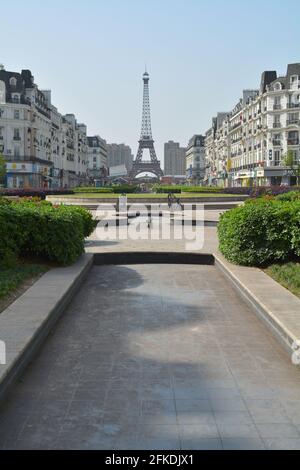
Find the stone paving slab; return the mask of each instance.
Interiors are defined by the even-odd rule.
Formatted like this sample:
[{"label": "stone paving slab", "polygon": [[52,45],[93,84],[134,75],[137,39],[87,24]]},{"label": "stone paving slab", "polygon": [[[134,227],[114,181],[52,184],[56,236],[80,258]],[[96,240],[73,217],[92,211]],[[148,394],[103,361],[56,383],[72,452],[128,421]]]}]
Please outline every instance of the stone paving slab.
[{"label": "stone paving slab", "polygon": [[219,253],[214,253],[215,263],[234,285],[254,309],[262,320],[266,323],[269,329],[276,337],[290,354],[293,351],[292,346],[295,341],[300,340],[300,299],[294,295],[274,280],[260,269],[234,265],[230,263]]},{"label": "stone paving slab", "polygon": [[71,267],[53,269],[46,273],[19,298],[0,314],[0,339],[6,343],[6,365],[0,365],[0,401],[4,399],[11,386],[20,375],[63,311],[69,302],[92,265],[92,256],[86,253]]},{"label": "stone paving slab", "polygon": [[11,393],[9,399],[0,409],[0,448],[7,449],[263,449],[269,448],[300,449],[300,379],[299,372],[274,338],[215,266],[171,265],[132,265],[128,266],[94,266],[52,333]]}]

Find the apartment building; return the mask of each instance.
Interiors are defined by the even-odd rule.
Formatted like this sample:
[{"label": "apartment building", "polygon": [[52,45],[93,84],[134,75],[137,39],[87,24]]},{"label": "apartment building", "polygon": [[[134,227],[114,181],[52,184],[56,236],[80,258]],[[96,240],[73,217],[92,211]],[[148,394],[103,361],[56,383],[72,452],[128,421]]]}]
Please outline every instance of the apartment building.
[{"label": "apartment building", "polygon": [[107,153],[107,144],[105,140],[100,137],[101,136],[95,135],[97,136],[88,136],[87,140],[88,144],[88,174],[91,181],[97,180],[104,181],[108,174]]},{"label": "apartment building", "polygon": [[134,157],[131,148],[127,145],[123,143],[120,144],[112,143],[107,145],[107,165],[110,170],[110,174],[112,177],[114,173],[120,169],[125,167],[125,173],[123,169],[122,177],[123,176],[129,175],[130,171],[131,171]]},{"label": "apartment building", "polygon": [[62,116],[51,102],[51,90],[40,90],[34,82],[34,78],[30,70],[22,70],[21,73],[6,71],[2,65],[0,71],[0,152],[5,158],[7,165],[7,186],[13,188],[47,188],[70,187],[86,183],[87,150],[86,141],[86,127],[82,124],[78,124],[74,115]]},{"label": "apartment building", "polygon": [[205,140],[204,136],[200,135],[194,135],[189,141],[186,151],[186,172],[187,182],[190,184],[194,184],[198,185],[203,181],[205,174]]},{"label": "apartment building", "polygon": [[291,170],[284,165],[284,157],[289,150],[293,152],[295,166],[300,160],[299,131],[300,91],[300,64],[288,64],[286,75],[277,77],[277,71],[267,71],[262,73],[260,88],[256,90],[244,90],[242,97],[235,107],[218,124],[213,120],[214,125],[206,133],[205,147],[207,167],[205,183],[223,186],[234,186],[284,184],[294,184],[296,179]]},{"label": "apartment building", "polygon": [[164,144],[164,174],[167,176],[181,176],[186,174],[186,148],[180,147],[180,143],[172,141],[168,141],[168,142]]}]

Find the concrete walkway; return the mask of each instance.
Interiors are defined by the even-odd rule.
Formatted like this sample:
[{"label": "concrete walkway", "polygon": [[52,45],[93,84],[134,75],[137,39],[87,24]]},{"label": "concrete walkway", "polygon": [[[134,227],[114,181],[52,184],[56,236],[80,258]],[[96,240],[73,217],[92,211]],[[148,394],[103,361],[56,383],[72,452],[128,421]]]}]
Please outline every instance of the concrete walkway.
[{"label": "concrete walkway", "polygon": [[242,302],[222,275],[214,266],[173,265],[95,266],[87,279],[37,357],[0,411],[0,448],[7,449],[199,449],[277,448],[300,449],[300,374],[288,357],[251,310]]}]

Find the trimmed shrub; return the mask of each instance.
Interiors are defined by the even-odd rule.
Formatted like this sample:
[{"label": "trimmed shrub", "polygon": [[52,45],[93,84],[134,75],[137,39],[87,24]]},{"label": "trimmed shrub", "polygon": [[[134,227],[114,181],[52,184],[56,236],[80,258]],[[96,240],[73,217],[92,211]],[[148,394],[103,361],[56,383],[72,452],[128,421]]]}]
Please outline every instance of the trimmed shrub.
[{"label": "trimmed shrub", "polygon": [[112,192],[117,194],[124,193],[128,194],[130,193],[134,193],[138,191],[138,186],[134,185],[129,185],[123,184],[125,185],[112,186]]},{"label": "trimmed shrub", "polygon": [[196,187],[191,186],[189,187],[182,188],[182,192],[204,193],[222,193],[224,192],[224,188],[218,187],[214,187],[206,186],[208,187],[202,186],[194,186]]},{"label": "trimmed shrub", "polygon": [[219,247],[222,254],[230,261],[237,264],[258,266],[270,264],[271,262],[282,261],[295,254],[299,246],[300,215],[300,203],[287,203],[274,200],[261,200],[261,201],[244,205],[240,207],[233,209],[223,214],[218,225]]},{"label": "trimmed shrub", "polygon": [[155,191],[158,194],[164,194],[169,193],[176,194],[181,193],[181,189],[173,186],[169,187],[157,187]]},{"label": "trimmed shrub", "polygon": [[154,185],[153,189],[157,193],[168,193],[170,192],[175,194],[176,193],[186,192],[201,193],[220,193],[224,192],[224,189],[222,188],[217,187],[213,186],[196,186],[176,185]]},{"label": "trimmed shrub", "polygon": [[27,237],[27,233],[22,232],[22,228],[21,221],[19,215],[12,206],[13,205],[4,203],[0,205],[0,261],[3,266],[8,266],[12,265],[18,256],[20,252],[20,247],[24,242]]},{"label": "trimmed shrub", "polygon": [[46,260],[57,262],[58,264],[67,265],[73,263],[84,252],[84,238],[88,236],[95,227],[95,223],[92,219],[91,214],[84,209],[70,206],[61,206],[55,207],[48,204],[38,204],[27,201],[21,202],[13,202],[8,205],[0,205],[0,262],[4,262],[13,256],[26,255],[40,256]]},{"label": "trimmed shrub", "polygon": [[291,241],[293,250],[296,256],[300,257],[300,200],[291,204],[295,207],[295,217],[291,237],[292,235]]},{"label": "trimmed shrub", "polygon": [[93,193],[97,194],[116,193],[116,194],[123,193],[133,193],[137,191],[138,187],[139,186],[133,185],[129,185],[123,184],[125,185],[118,185],[106,187],[95,187],[91,186],[87,187],[79,187],[74,189],[75,194],[76,193]]},{"label": "trimmed shrub", "polygon": [[80,187],[74,188],[74,193],[112,193],[113,191],[114,190],[110,187],[98,187],[90,186],[88,187]]},{"label": "trimmed shrub", "polygon": [[[95,219],[94,221],[92,214],[88,211],[82,207],[76,206],[72,206],[71,208],[71,212],[74,213],[78,213],[80,216],[82,220],[84,237],[88,237],[95,229],[98,223]],[[62,205],[58,207],[62,212],[65,208],[68,214],[70,211],[70,206]]]},{"label": "trimmed shrub", "polygon": [[282,194],[281,194],[277,196],[276,197],[277,200],[286,201],[295,201],[300,200],[300,191],[289,191],[289,192]]}]

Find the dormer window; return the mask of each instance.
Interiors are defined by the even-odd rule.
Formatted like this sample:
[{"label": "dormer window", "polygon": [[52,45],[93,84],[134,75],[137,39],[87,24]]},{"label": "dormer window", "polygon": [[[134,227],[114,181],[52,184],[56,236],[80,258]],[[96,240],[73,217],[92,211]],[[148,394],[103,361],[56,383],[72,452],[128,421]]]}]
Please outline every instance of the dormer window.
[{"label": "dormer window", "polygon": [[11,77],[9,81],[9,83],[12,87],[16,87],[17,83],[17,79],[15,77]]},{"label": "dormer window", "polygon": [[293,89],[298,89],[300,83],[299,76],[297,75],[292,75],[290,78],[290,87]]},{"label": "dormer window", "polygon": [[14,95],[13,95],[12,99],[13,103],[20,103],[20,96],[16,94]]},{"label": "dormer window", "polygon": [[274,88],[277,92],[278,91],[282,89],[282,84],[280,82],[276,82],[278,83],[275,83]]}]

